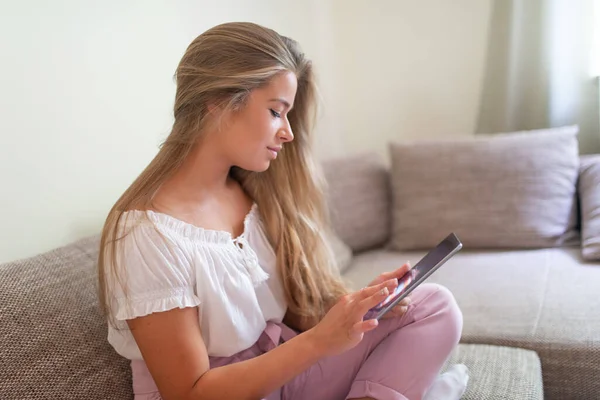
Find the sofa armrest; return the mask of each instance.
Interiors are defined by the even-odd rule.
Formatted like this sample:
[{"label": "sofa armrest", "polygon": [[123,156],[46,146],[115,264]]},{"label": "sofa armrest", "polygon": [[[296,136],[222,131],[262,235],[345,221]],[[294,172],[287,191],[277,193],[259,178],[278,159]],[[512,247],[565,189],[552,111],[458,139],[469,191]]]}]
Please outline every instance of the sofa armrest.
[{"label": "sofa armrest", "polygon": [[587,260],[600,260],[600,155],[586,155],[581,158],[578,188],[580,201],[581,217],[581,237],[582,257]]}]

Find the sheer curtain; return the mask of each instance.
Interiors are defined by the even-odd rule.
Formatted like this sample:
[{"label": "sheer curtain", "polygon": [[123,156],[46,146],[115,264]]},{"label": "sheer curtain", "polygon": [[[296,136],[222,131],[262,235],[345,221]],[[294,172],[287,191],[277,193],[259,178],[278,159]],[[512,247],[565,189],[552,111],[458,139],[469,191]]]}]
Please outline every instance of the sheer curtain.
[{"label": "sheer curtain", "polygon": [[600,10],[600,0],[493,0],[486,67],[477,126],[477,133],[489,133],[552,127],[577,123],[580,127],[579,141],[582,153],[600,153],[600,106],[597,73],[593,70],[600,67],[594,38],[600,35],[597,21]]}]

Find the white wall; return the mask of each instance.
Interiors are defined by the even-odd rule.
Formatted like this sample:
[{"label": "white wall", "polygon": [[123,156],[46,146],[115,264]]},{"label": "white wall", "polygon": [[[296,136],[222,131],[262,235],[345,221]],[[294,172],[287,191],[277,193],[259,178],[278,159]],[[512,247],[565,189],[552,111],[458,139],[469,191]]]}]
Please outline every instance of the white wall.
[{"label": "white wall", "polygon": [[111,203],[154,154],[160,135],[167,131],[169,124],[169,109],[173,95],[171,78],[178,55],[183,51],[186,39],[184,33],[177,30],[175,11],[164,7],[145,7],[145,13],[136,12],[133,3],[122,2],[122,7],[105,7],[100,3],[71,1],[53,2],[40,1],[24,2],[4,4],[0,14],[0,35],[3,49],[0,129],[3,143],[0,147],[0,176],[3,183],[3,194],[0,198],[1,221],[0,260],[8,260],[33,254],[67,242],[75,238],[98,231]]},{"label": "white wall", "polygon": [[326,65],[326,55],[320,49],[327,41],[318,41],[319,27],[304,22],[312,19],[316,2],[286,2],[270,0],[165,1],[52,1],[38,0],[5,2],[0,5],[0,45],[1,51],[0,96],[0,180],[3,186],[0,201],[0,262],[29,256],[99,231],[110,206],[155,154],[158,145],[169,131],[175,86],[172,77],[178,62],[189,42],[201,32],[218,23],[235,20],[247,20],[264,24],[300,41],[316,63]]},{"label": "white wall", "polygon": [[219,22],[245,20],[261,23],[298,40],[316,65],[325,104],[318,128],[317,152],[323,158],[368,149],[384,151],[387,140],[473,132],[490,0],[369,0],[312,0],[308,1],[242,0],[199,1],[187,0],[130,0],[126,1],[30,0],[7,2],[0,4],[0,133],[0,179],[3,185],[0,200],[0,262],[30,256],[99,231],[110,206],[153,156],[169,129],[175,87],[172,78],[177,63],[192,38]]},{"label": "white wall", "polygon": [[340,75],[339,94],[341,122],[347,151],[352,152],[371,149],[386,155],[388,141],[470,135],[474,134],[483,74],[491,4],[491,0],[378,0],[374,1],[352,0],[335,0],[336,45]]}]

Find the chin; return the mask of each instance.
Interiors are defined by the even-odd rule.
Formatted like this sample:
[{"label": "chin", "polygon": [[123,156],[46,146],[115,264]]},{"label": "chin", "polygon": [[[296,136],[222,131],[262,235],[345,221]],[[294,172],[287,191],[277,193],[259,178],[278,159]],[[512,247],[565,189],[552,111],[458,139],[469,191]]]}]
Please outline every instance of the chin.
[{"label": "chin", "polygon": [[240,166],[242,169],[253,172],[265,172],[270,167],[271,161],[266,161],[268,162],[259,163],[255,163],[250,165]]},{"label": "chin", "polygon": [[255,172],[264,172],[270,168],[271,162],[267,162],[259,168],[256,169]]}]

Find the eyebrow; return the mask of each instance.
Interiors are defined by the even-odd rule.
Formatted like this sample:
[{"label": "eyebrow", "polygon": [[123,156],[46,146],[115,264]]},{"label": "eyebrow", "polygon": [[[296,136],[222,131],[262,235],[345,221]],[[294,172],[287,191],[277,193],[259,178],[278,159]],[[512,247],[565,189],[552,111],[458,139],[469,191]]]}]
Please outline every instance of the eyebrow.
[{"label": "eyebrow", "polygon": [[283,104],[289,109],[291,109],[290,103],[285,100],[286,99],[280,98],[269,99],[270,102],[279,102]]}]

